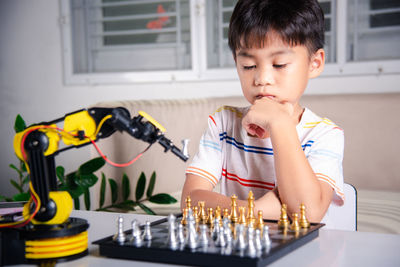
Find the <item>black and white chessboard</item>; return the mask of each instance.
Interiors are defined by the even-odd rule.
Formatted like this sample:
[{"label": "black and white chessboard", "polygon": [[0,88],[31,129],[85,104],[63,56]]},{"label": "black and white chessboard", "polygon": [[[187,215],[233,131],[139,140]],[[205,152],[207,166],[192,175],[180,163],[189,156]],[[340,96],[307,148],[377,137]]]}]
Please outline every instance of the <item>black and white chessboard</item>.
[{"label": "black and white chessboard", "polygon": [[[285,231],[278,229],[276,221],[264,221],[269,227],[270,238],[272,242],[270,246],[262,250],[255,256],[249,257],[245,251],[240,251],[228,246],[226,247],[217,247],[212,240],[206,247],[200,247],[192,249],[184,245],[182,245],[175,249],[171,249],[167,242],[168,236],[168,225],[167,218],[151,223],[151,229],[152,237],[151,241],[144,241],[139,247],[128,240],[133,230],[124,231],[128,239],[121,244],[117,242],[113,241],[113,235],[93,242],[99,246],[100,255],[113,258],[129,259],[133,260],[195,266],[264,266],[284,256],[305,244],[318,237],[320,228],[325,224],[311,224],[310,228],[306,229],[301,229],[297,233],[289,229]],[[177,222],[182,219],[178,218]]]}]

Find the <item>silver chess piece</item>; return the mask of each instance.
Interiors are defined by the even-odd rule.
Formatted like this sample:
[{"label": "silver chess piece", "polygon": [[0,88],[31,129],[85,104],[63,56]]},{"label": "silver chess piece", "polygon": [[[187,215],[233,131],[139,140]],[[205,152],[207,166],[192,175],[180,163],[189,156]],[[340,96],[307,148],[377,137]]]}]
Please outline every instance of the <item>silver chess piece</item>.
[{"label": "silver chess piece", "polygon": [[249,225],[247,231],[247,250],[246,252],[247,256],[252,257],[252,258],[256,257],[257,253],[256,246],[255,248],[254,234],[254,230],[252,226],[253,225]]},{"label": "silver chess piece", "polygon": [[197,235],[195,218],[194,217],[191,209],[189,209],[187,221],[187,233],[185,245],[189,247],[189,248],[194,249],[197,247]]},{"label": "silver chess piece", "polygon": [[247,246],[245,238],[244,225],[242,224],[238,224],[236,230],[236,237],[235,246],[237,250],[243,251],[246,247]]},{"label": "silver chess piece", "polygon": [[218,218],[215,218],[214,221],[213,225],[213,229],[211,233],[211,238],[215,241],[217,238],[218,237],[220,228],[217,226],[219,226],[219,222]]},{"label": "silver chess piece", "polygon": [[214,226],[219,228],[217,239],[216,238],[215,245],[218,247],[225,247],[227,245],[225,237],[225,235],[224,231],[223,226],[222,226],[216,225],[218,226]]},{"label": "silver chess piece", "polygon": [[146,221],[144,229],[143,238],[146,241],[151,241],[152,239],[151,226],[149,221]]},{"label": "silver chess piece", "polygon": [[168,217],[168,226],[169,224],[168,233],[168,245],[171,249],[175,250],[177,248],[178,244],[178,242],[176,230],[176,217],[172,214],[171,213]]},{"label": "silver chess piece", "polygon": [[227,244],[232,244],[233,238],[233,234],[231,229],[230,220],[228,218],[224,218],[223,221],[223,230]]},{"label": "silver chess piece", "polygon": [[199,226],[200,232],[199,239],[198,237],[198,242],[201,247],[207,247],[209,243],[208,230],[208,226],[204,224],[203,224]]},{"label": "silver chess piece", "polygon": [[130,243],[131,242],[136,246],[141,246],[142,242],[142,237],[141,232],[139,227],[138,222],[135,218],[131,223],[132,231],[130,239]]},{"label": "silver chess piece", "polygon": [[260,229],[256,229],[255,232],[255,240],[254,238],[255,243],[255,247],[257,251],[261,251],[263,247],[262,243],[261,234],[261,233]]},{"label": "silver chess piece", "polygon": [[185,242],[184,228],[182,224],[178,224],[178,228],[177,237],[178,243],[182,245],[183,244],[184,246]]},{"label": "silver chess piece", "polygon": [[264,225],[263,230],[262,237],[262,241],[263,247],[267,249],[270,248],[272,242],[271,241],[269,234],[269,229],[268,225]]},{"label": "silver chess piece", "polygon": [[124,223],[123,217],[120,215],[117,220],[117,232],[113,237],[113,241],[118,242],[116,243],[123,244],[125,242],[126,238],[126,236],[124,232],[123,225],[123,221]]}]

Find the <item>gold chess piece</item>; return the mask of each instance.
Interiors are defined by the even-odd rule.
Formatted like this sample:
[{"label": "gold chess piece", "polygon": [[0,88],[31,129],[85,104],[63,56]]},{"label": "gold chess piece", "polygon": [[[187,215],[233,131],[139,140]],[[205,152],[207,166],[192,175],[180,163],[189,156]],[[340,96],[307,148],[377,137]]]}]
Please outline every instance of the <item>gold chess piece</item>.
[{"label": "gold chess piece", "polygon": [[212,227],[214,223],[214,219],[213,208],[208,208],[207,224],[208,225]]},{"label": "gold chess piece", "polygon": [[230,219],[229,212],[230,211],[226,208],[224,208],[223,211],[223,218],[227,218]]},{"label": "gold chess piece", "polygon": [[282,204],[281,209],[280,220],[279,218],[278,224],[278,228],[282,229],[286,229],[289,225],[289,222],[287,214],[287,208],[286,204]]},{"label": "gold chess piece", "polygon": [[199,210],[198,206],[194,206],[193,209],[193,214],[196,224],[198,224],[200,220],[199,214]]},{"label": "gold chess piece", "polygon": [[259,229],[260,229],[261,233],[262,232],[264,224],[263,215],[263,214],[262,210],[258,210],[258,215],[256,224],[256,228]]},{"label": "gold chess piece", "polygon": [[300,207],[300,214],[299,223],[301,228],[309,228],[310,226],[310,224],[306,217],[305,212],[305,206],[302,202],[301,204]]},{"label": "gold chess piece", "polygon": [[188,208],[184,208],[182,216],[181,223],[182,225],[186,225],[187,223],[187,219],[189,211],[189,210]]},{"label": "gold chess piece", "polygon": [[238,223],[241,224],[245,225],[246,227],[247,223],[245,213],[245,207],[241,206],[240,208],[239,206],[239,219]]},{"label": "gold chess piece", "polygon": [[219,223],[220,226],[222,226],[222,222],[221,207],[219,206],[217,206],[215,210],[215,219],[217,219]]},{"label": "gold chess piece", "polygon": [[254,228],[256,221],[256,219],[254,213],[254,196],[252,191],[250,191],[248,195],[248,213],[246,218],[247,224],[248,225],[253,225]]},{"label": "gold chess piece", "polygon": [[232,195],[231,198],[231,211],[230,218],[231,222],[235,224],[236,223],[237,223],[239,219],[237,211],[237,197],[236,195]]},{"label": "gold chess piece", "polygon": [[191,209],[192,207],[191,203],[192,201],[189,195],[188,195],[185,200],[186,206],[186,208]]},{"label": "gold chess piece", "polygon": [[298,232],[300,229],[300,227],[298,215],[299,214],[295,213],[291,216],[293,217],[292,223],[290,227],[290,229],[296,232]]},{"label": "gold chess piece", "polygon": [[198,203],[199,207],[199,211],[198,216],[199,216],[200,224],[206,224],[207,222],[207,215],[205,209],[205,202],[203,201],[199,201]]}]

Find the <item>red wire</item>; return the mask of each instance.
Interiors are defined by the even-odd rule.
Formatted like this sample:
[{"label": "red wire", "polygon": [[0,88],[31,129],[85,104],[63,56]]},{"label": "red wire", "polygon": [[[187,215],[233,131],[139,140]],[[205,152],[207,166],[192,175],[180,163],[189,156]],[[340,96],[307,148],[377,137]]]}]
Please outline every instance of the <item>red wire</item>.
[{"label": "red wire", "polygon": [[90,139],[90,140],[96,149],[97,151],[106,162],[113,166],[118,167],[126,167],[132,164],[136,161],[150,148],[151,144],[143,151],[140,153],[134,158],[130,161],[126,163],[116,163],[108,159],[107,156],[105,156],[95,142],[95,141]]}]

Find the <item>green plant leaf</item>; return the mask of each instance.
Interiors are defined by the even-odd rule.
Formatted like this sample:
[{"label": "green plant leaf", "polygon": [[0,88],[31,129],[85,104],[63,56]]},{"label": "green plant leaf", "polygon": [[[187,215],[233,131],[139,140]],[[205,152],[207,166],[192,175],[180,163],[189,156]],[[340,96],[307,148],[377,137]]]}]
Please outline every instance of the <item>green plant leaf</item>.
[{"label": "green plant leaf", "polygon": [[102,171],[102,176],[100,190],[100,195],[99,206],[100,208],[104,205],[105,199],[106,181],[106,178],[104,173]]},{"label": "green plant leaf", "polygon": [[124,201],[128,199],[130,194],[130,182],[128,177],[124,172],[122,179],[122,196]]},{"label": "green plant leaf", "polygon": [[136,210],[135,207],[137,204],[134,202],[130,200],[129,202],[129,200],[127,201],[126,201],[113,205],[113,207],[124,210],[134,211]]},{"label": "green plant leaf", "polygon": [[84,192],[84,199],[86,210],[90,210],[90,204],[91,206],[90,197],[90,192],[88,188],[86,188]]},{"label": "green plant leaf", "polygon": [[56,169],[56,175],[61,183],[61,184],[65,184],[65,171],[64,167],[60,166],[57,166]]},{"label": "green plant leaf", "polygon": [[110,186],[111,190],[112,202],[113,205],[117,200],[118,196],[118,190],[116,181],[110,178],[111,179],[108,179]]},{"label": "green plant leaf", "polygon": [[136,201],[138,201],[143,197],[145,188],[146,181],[146,177],[144,173],[143,172],[141,173],[136,186],[136,191],[135,193]]},{"label": "green plant leaf", "polygon": [[18,193],[23,193],[23,189],[22,188],[16,181],[12,180],[10,180],[10,183],[20,192]]},{"label": "green plant leaf", "polygon": [[24,172],[27,172],[27,170],[25,162],[22,161],[22,160],[18,160],[20,161],[21,170]]},{"label": "green plant leaf", "polygon": [[74,202],[74,206],[76,210],[80,210],[80,203],[79,198],[73,198]]},{"label": "green plant leaf", "polygon": [[149,199],[152,196],[155,185],[156,179],[156,172],[154,171],[151,176],[147,190],[146,194]]},{"label": "green plant leaf", "polygon": [[95,174],[91,173],[92,174],[82,175],[82,174],[78,176],[75,177],[75,183],[79,186],[83,187],[84,188],[88,188],[94,185],[98,181],[98,177]]},{"label": "green plant leaf", "polygon": [[23,184],[24,185],[29,183],[30,179],[30,177],[28,173],[24,178],[22,182]]},{"label": "green plant leaf", "polygon": [[22,171],[17,168],[14,164],[9,164],[9,167],[13,169],[18,172],[19,176],[22,177],[23,175]]},{"label": "green plant leaf", "polygon": [[12,197],[13,201],[28,201],[30,197],[30,194],[28,192],[25,192],[17,194]]},{"label": "green plant leaf", "polygon": [[105,162],[105,161],[102,157],[99,157],[92,159],[81,165],[78,170],[79,175],[86,175],[91,174],[99,169],[104,166]]},{"label": "green plant leaf", "polygon": [[156,215],[156,213],[145,205],[139,202],[138,204],[140,208],[146,212],[147,214],[152,215]]},{"label": "green plant leaf", "polygon": [[26,129],[26,124],[24,120],[23,119],[19,113],[16,117],[14,125],[14,129],[16,133],[22,132],[22,131]]},{"label": "green plant leaf", "polygon": [[159,193],[161,194],[157,194],[150,197],[149,200],[151,202],[159,204],[172,204],[177,202],[177,200],[175,198],[168,194],[164,193]]}]

